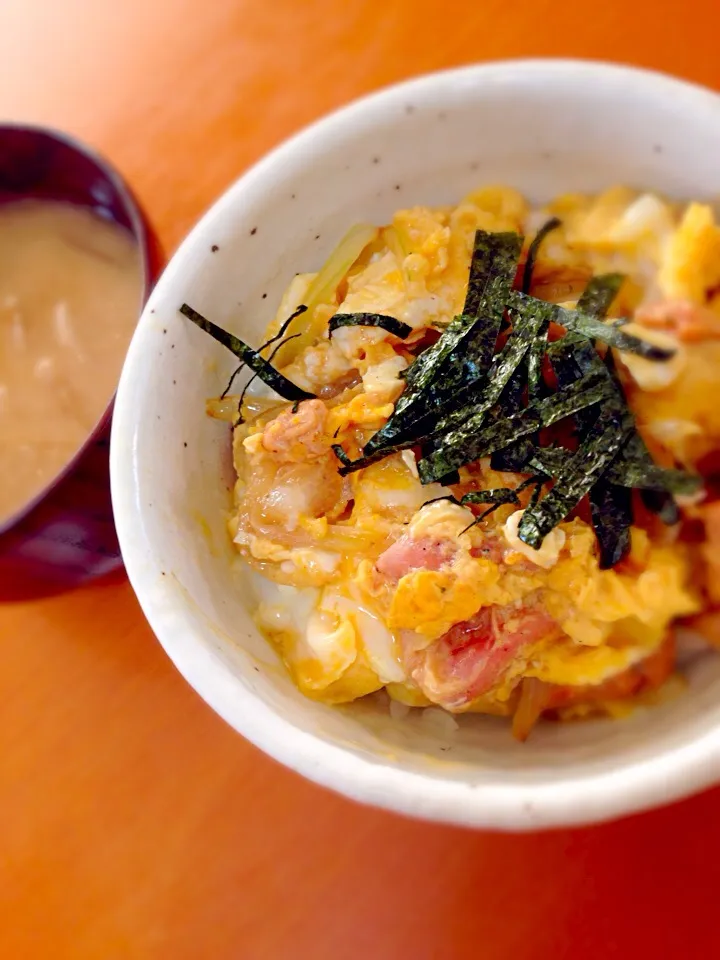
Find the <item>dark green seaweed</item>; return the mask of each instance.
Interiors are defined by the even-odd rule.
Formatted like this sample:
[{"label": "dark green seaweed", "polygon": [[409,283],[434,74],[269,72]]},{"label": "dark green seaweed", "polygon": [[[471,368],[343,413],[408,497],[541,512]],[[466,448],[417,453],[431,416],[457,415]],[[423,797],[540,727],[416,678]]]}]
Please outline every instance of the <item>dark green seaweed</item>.
[{"label": "dark green seaweed", "polygon": [[666,491],[646,490],[642,490],[640,494],[641,498],[647,509],[657,515],[664,524],[671,526],[679,522],[680,518],[680,511],[672,495]]},{"label": "dark green seaweed", "polygon": [[184,302],[180,308],[180,312],[207,333],[229,350],[279,395],[288,400],[295,401],[314,398],[314,394],[305,391],[279,373],[276,369],[255,350],[238,338],[224,330],[204,317]]},{"label": "dark green seaweed", "polygon": [[[268,347],[283,339],[291,323],[299,316],[306,312],[308,308],[305,304],[300,304],[283,322],[277,333],[267,341],[260,347],[258,352],[262,352]],[[292,334],[293,339],[301,334]],[[276,349],[273,353],[277,352]]]},{"label": "dark green seaweed", "polygon": [[[257,352],[261,354],[265,349],[283,338],[291,322],[298,316],[307,311],[307,305],[301,304],[286,319],[281,326],[277,334],[264,343]],[[245,365],[242,361],[231,376],[226,387],[220,396],[220,399],[224,399],[228,394],[237,375],[241,372]],[[272,352],[268,360],[269,362],[274,357],[278,350],[277,346]],[[250,382],[256,378],[256,374],[246,385],[243,391],[243,397],[246,392]],[[301,335],[299,333],[287,338],[286,342]]]},{"label": "dark green seaweed", "polygon": [[345,467],[351,466],[354,462],[352,460],[340,444],[332,444],[331,448],[340,462]]},{"label": "dark green seaweed", "polygon": [[542,368],[543,360],[547,350],[547,341],[549,324],[545,322],[539,330],[535,340],[529,349],[526,357],[528,389],[528,400],[538,399],[542,394],[543,381],[542,376]]},{"label": "dark green seaweed", "polygon": [[540,246],[547,235],[553,230],[561,226],[561,221],[558,217],[553,217],[544,224],[538,231],[530,245],[528,251],[527,259],[523,271],[521,289],[523,293],[529,293],[536,261]]},{"label": "dark green seaweed", "polygon": [[348,326],[364,326],[381,328],[399,338],[404,340],[412,333],[413,329],[410,325],[395,318],[387,315],[372,313],[359,312],[350,314],[337,313],[329,320],[329,331],[330,337],[337,328]]},{"label": "dark green seaweed", "polygon": [[345,454],[346,459],[342,461],[344,465],[337,472],[344,477],[359,470],[364,469],[384,459],[396,450],[383,449],[369,456],[361,456],[356,460],[352,460]]},{"label": "dark green seaweed", "polygon": [[[607,323],[589,314],[555,305],[554,310],[553,321],[571,331],[581,334],[589,339],[595,339],[617,349],[633,353],[648,359],[660,361],[667,360],[674,356],[674,351],[659,347],[632,335],[624,333],[619,325]],[[510,303],[520,311],[531,306],[534,299],[518,291],[511,293]]]},{"label": "dark green seaweed", "polygon": [[491,503],[496,503],[499,505],[510,503],[519,503],[518,495],[516,490],[511,488],[496,488],[466,493],[459,502],[464,506]]},{"label": "dark green seaweed", "polygon": [[664,468],[645,459],[634,461],[620,458],[618,462],[613,464],[608,471],[608,479],[618,485],[628,488],[667,493],[677,495],[690,495],[698,491],[702,485],[702,477],[676,469]]},{"label": "dark green seaweed", "polygon": [[[625,279],[625,275],[618,273],[609,273],[591,278],[578,301],[577,310],[581,313],[585,313],[600,318],[605,317],[617,295]],[[621,318],[623,322],[627,322],[626,318]]]},{"label": "dark green seaweed", "polygon": [[[515,267],[522,248],[523,239],[521,235],[512,232],[494,233],[477,229],[474,240],[474,244],[469,273],[468,286],[463,311],[464,315],[477,317],[481,315],[481,305],[488,284],[493,278],[507,274],[508,270]],[[509,281],[514,280],[514,271]]]},{"label": "dark green seaweed", "polygon": [[486,412],[482,406],[478,413],[469,417],[463,424],[443,437],[438,446],[430,455],[419,461],[418,470],[422,483],[430,483],[451,470],[475,461],[512,442],[521,436],[533,433],[583,409],[607,399],[611,396],[611,387],[607,380],[597,375],[590,375],[548,397],[534,402],[514,415],[490,425],[480,432],[484,422]]},{"label": "dark green seaweed", "polygon": [[[605,569],[620,561],[630,548],[630,527],[633,521],[632,497],[629,491],[609,481],[608,476],[609,470],[588,490],[591,516],[598,541],[601,568]],[[552,362],[559,384],[565,385],[580,376],[592,372],[604,372],[612,380],[612,370],[601,360],[596,351],[594,341],[587,341],[578,334],[568,334],[566,351],[560,350]],[[578,302],[578,310],[604,319],[624,279],[620,274],[609,274],[590,279]],[[580,439],[585,438],[593,425],[593,410],[578,411],[575,420]],[[632,420],[628,417],[622,394],[619,388],[610,403],[614,405],[627,431],[632,430]],[[609,351],[607,360],[612,361],[612,355]],[[558,470],[553,476],[561,475]]]},{"label": "dark green seaweed", "polygon": [[[680,495],[689,495],[696,492],[702,484],[702,477],[680,470],[660,467],[653,462],[648,462],[645,458],[634,460],[624,458],[627,444],[622,453],[609,467],[605,475],[609,482],[628,489],[635,489],[670,493]],[[565,448],[549,446],[535,449],[529,464],[532,468],[549,476],[555,476],[563,469],[573,452]]]},{"label": "dark green seaweed", "polygon": [[[632,514],[632,489],[639,489],[647,506],[669,523],[678,519],[673,494],[696,491],[700,478],[655,464],[636,428],[614,367],[612,350],[598,355],[594,341],[661,362],[674,354],[623,332],[624,319],[603,322],[625,278],[615,273],[591,279],[573,311],[527,295],[540,243],[559,223],[551,221],[540,230],[529,248],[521,292],[511,290],[521,239],[517,235],[477,232],[464,311],[449,324],[435,344],[419,355],[405,373],[405,389],[387,423],[366,444],[361,457],[353,461],[338,444],[333,448],[342,464],[339,471],[343,475],[364,468],[397,450],[417,445],[423,453],[417,465],[421,482],[458,482],[457,469],[489,455],[494,469],[533,474],[518,487],[471,492],[458,501],[464,505],[489,505],[471,526],[505,503],[519,504],[518,492],[530,484],[535,487],[520,525],[520,539],[538,549],[546,535],[588,495],[603,568],[613,566],[628,552]],[[579,445],[577,449],[539,446],[539,430],[572,416]],[[546,356],[557,378],[557,391],[550,394],[542,374]],[[551,322],[567,330],[562,340],[547,344]],[[498,335],[507,312],[509,333],[502,349],[495,353]],[[362,323],[363,314],[347,315],[346,323]],[[541,494],[550,480],[553,484],[541,500]],[[382,316],[370,325],[384,326]],[[330,331],[343,323],[335,319]]]},{"label": "dark green seaweed", "polygon": [[519,493],[528,487],[534,484],[535,488],[531,497],[530,504],[536,503],[542,486],[545,481],[545,477],[531,476],[524,481],[515,488],[497,488],[490,490],[469,492],[460,499],[460,505],[471,505],[489,503],[493,504],[478,516],[460,533],[464,533],[484,520],[501,506],[508,504],[520,505]]},{"label": "dark green seaweed", "polygon": [[559,523],[563,520],[589,491],[618,453],[626,439],[620,413],[608,404],[600,413],[581,445],[568,461],[565,467],[556,477],[552,488],[538,504],[528,507],[524,512],[518,530],[519,539],[538,550],[545,536]]},{"label": "dark green seaweed", "polygon": [[[534,341],[528,349],[525,357],[516,370],[501,395],[495,413],[495,419],[512,415],[522,408],[524,396],[528,379],[528,358],[535,345]],[[491,457],[491,469],[499,471],[516,472],[521,472],[535,449],[534,437],[523,437],[503,449],[494,451]]]},{"label": "dark green seaweed", "polygon": [[[508,277],[511,283],[523,238],[511,233],[494,234],[478,230],[475,236],[467,295],[462,313],[452,321],[435,344],[420,354],[404,375],[408,385],[420,384],[420,388],[431,381],[436,370],[449,355],[460,346],[462,338],[467,336],[473,323],[477,322],[482,300],[486,293],[486,289],[494,277]],[[494,340],[490,347],[491,354],[495,344]]]},{"label": "dark green seaweed", "polygon": [[472,402],[454,409],[435,423],[433,435],[439,444],[443,443],[448,434],[471,422],[474,430],[479,430],[486,415],[498,401],[503,391],[553,309],[553,305],[536,300],[533,309],[527,309],[522,316],[516,316],[513,312],[513,329],[501,351],[494,356],[484,383],[478,385]]},{"label": "dark green seaweed", "polygon": [[[556,349],[554,367],[561,387],[597,366],[599,359],[594,348],[585,337],[575,334],[570,334],[564,338],[565,347]],[[614,299],[624,279],[621,274],[609,274],[594,278],[588,283],[578,303],[579,310],[603,316]],[[522,470],[528,463],[537,445],[537,437],[527,437],[504,449],[493,454],[491,464],[494,469],[516,471]],[[526,360],[527,372],[528,398],[532,400],[541,396],[541,370],[543,357],[547,348],[548,320],[529,349]],[[589,417],[591,423],[595,415],[591,408],[578,412],[577,419],[581,426]]]},{"label": "dark green seaweed", "polygon": [[384,448],[390,452],[415,443],[432,433],[441,409],[454,407],[462,394],[483,378],[493,355],[505,303],[510,291],[522,242],[522,237],[511,233],[491,234],[477,230],[465,311],[453,320],[435,344],[423,352],[405,372],[406,387],[388,421],[366,444],[364,454],[371,455]]},{"label": "dark green seaweed", "polygon": [[632,491],[608,481],[605,475],[599,478],[590,491],[591,516],[600,549],[599,562],[601,569],[609,569],[616,565],[626,555],[630,548],[630,528],[633,522]]},{"label": "dark green seaweed", "polygon": [[462,530],[461,534],[466,532],[484,520],[501,506],[509,503],[516,504],[520,502],[516,490],[509,488],[497,488],[481,491],[474,491],[464,495],[460,502],[463,506],[485,504],[492,504],[489,508],[473,518],[475,519]]},{"label": "dark green seaweed", "polygon": [[[238,399],[238,417],[234,424],[236,427],[245,422],[242,416],[242,408],[247,392],[254,381],[258,378],[258,374],[254,373],[249,379],[243,388]],[[276,343],[268,358],[269,363],[273,360],[278,351],[287,343],[301,336],[302,334],[299,333],[288,336]],[[279,338],[276,337],[266,343],[265,346],[275,342]]]}]

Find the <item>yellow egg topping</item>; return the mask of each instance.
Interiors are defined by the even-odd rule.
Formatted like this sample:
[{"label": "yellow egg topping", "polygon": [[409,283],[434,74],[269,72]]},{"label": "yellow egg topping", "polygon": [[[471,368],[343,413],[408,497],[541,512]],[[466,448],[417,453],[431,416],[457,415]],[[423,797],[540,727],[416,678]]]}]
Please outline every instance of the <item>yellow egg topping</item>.
[{"label": "yellow egg topping", "polygon": [[[714,397],[720,362],[720,231],[710,207],[696,202],[685,206],[616,186],[597,196],[564,195],[538,210],[512,188],[495,186],[474,191],[455,207],[400,209],[385,228],[354,227],[318,274],[296,275],[269,330],[271,336],[301,303],[308,305],[302,336],[283,347],[275,362],[283,376],[317,397],[294,405],[280,400],[257,405],[235,431],[236,505],[230,524],[232,538],[249,565],[274,584],[258,611],[258,623],[278,648],[298,687],[308,696],[330,703],[351,701],[384,688],[391,699],[412,706],[436,705],[451,711],[507,715],[528,710],[528,691],[543,691],[538,711],[569,718],[597,711],[618,715],[618,705],[659,686],[673,672],[672,629],[674,622],[708,608],[706,581],[720,561],[720,518],[711,529],[709,493],[683,503],[682,523],[664,527],[652,513],[637,508],[627,555],[611,569],[601,569],[596,535],[587,510],[580,505],[546,535],[539,549],[529,546],[518,533],[531,490],[478,521],[479,508],[458,503],[463,493],[517,485],[524,477],[494,470],[486,458],[460,469],[460,476],[423,485],[417,473],[418,450],[405,449],[342,477],[336,448],[353,460],[393,413],[409,367],[463,309],[475,231],[520,233],[530,239],[551,215],[562,221],[540,247],[530,293],[541,299],[573,307],[591,277],[611,271],[626,277],[609,316],[631,316],[627,330],[673,354],[665,365],[634,355],[616,357],[624,390],[642,436],[659,464],[698,468],[720,445],[720,406]],[[328,333],[328,319],[336,314],[379,313],[408,325],[410,334],[401,339],[381,327],[347,325]],[[697,549],[704,531],[716,548]]]}]

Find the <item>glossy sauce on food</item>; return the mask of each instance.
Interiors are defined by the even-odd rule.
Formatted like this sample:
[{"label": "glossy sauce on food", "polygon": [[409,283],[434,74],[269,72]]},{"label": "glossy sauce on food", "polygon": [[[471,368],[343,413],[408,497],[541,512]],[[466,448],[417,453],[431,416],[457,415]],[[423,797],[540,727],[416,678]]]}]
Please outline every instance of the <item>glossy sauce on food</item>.
[{"label": "glossy sauce on food", "polygon": [[113,394],[141,305],[143,278],[140,251],[129,232],[86,209],[50,201],[22,201],[0,205],[0,525],[41,492],[73,457],[95,426]]}]

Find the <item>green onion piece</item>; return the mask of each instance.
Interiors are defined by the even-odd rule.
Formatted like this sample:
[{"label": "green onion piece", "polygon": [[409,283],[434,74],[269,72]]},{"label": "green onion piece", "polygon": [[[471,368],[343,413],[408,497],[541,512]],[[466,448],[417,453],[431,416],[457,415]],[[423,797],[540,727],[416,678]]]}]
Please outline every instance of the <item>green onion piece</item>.
[{"label": "green onion piece", "polygon": [[413,329],[410,325],[390,316],[379,314],[359,312],[360,313],[347,314],[337,313],[329,320],[329,330],[330,336],[338,327],[351,326],[364,326],[381,328],[401,339],[405,339],[412,333]]},{"label": "green onion piece", "polygon": [[523,293],[529,293],[538,252],[541,244],[547,235],[552,231],[561,226],[561,221],[558,217],[553,217],[544,224],[538,231],[530,245],[528,251],[527,259],[524,267],[521,288]]},{"label": "green onion piece", "polygon": [[227,332],[204,317],[184,302],[180,308],[180,312],[207,333],[229,350],[279,395],[288,400],[295,401],[314,398],[313,394],[302,389],[279,373],[275,368],[256,351],[237,337]]}]

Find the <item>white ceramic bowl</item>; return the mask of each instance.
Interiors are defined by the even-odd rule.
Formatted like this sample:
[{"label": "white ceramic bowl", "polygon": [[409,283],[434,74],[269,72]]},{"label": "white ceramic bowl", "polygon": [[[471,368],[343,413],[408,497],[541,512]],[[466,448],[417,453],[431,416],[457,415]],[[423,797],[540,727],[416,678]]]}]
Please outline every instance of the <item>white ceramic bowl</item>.
[{"label": "white ceramic bowl", "polygon": [[714,197],[720,190],[720,98],[711,92],[657,74],[602,64],[552,60],[494,63],[425,76],[362,99],[299,133],[242,176],[202,219],[177,252],[150,299],[130,349],[116,401],[111,460],[115,517],[129,577],[152,628],[181,673],[227,722],[269,754],[308,777],[356,799],[422,817],[484,827],[526,829],[601,820],[669,801],[708,785],[720,777],[720,657],[703,656],[689,666],[691,688],[683,698],[625,721],[540,726],[526,745],[515,744],[505,723],[488,718],[462,718],[449,747],[442,735],[419,716],[392,721],[385,711],[364,703],[335,709],[308,701],[295,688],[250,617],[254,603],[248,577],[238,571],[224,523],[232,480],[228,426],[205,418],[205,398],[217,394],[232,366],[232,357],[177,314],[183,300],[257,344],[293,273],[317,269],[346,228],[358,220],[385,222],[399,205],[452,203],[478,184],[498,182],[513,184],[538,202],[569,190],[595,191],[618,182],[682,197]]}]

